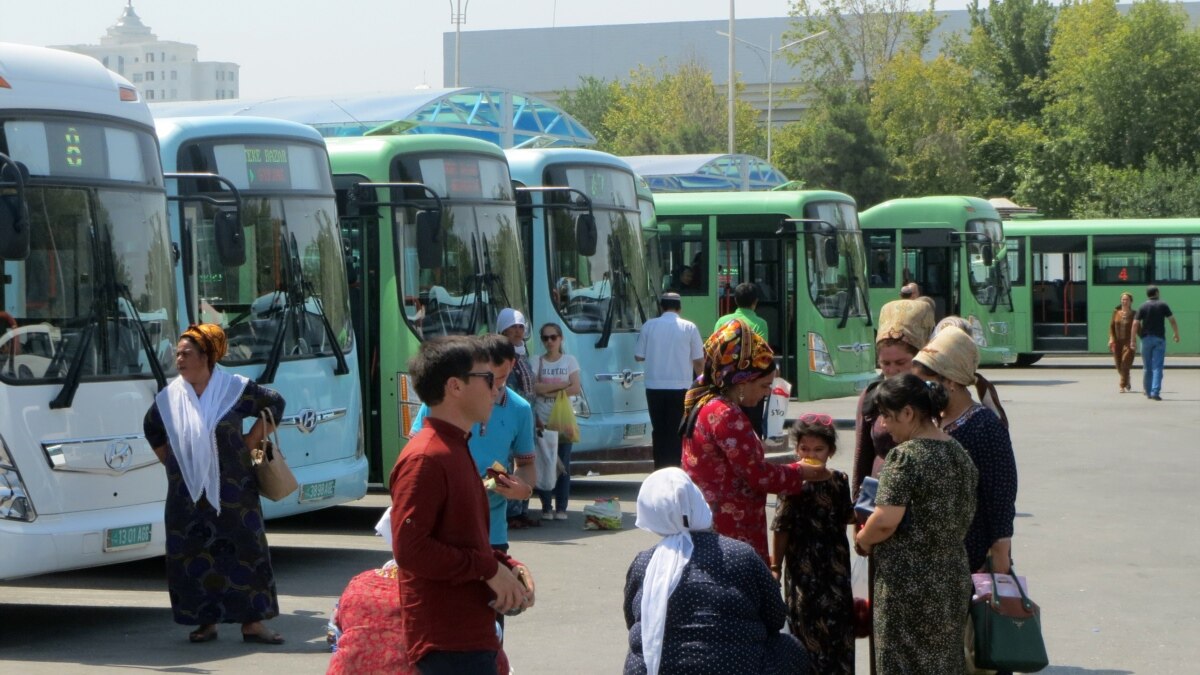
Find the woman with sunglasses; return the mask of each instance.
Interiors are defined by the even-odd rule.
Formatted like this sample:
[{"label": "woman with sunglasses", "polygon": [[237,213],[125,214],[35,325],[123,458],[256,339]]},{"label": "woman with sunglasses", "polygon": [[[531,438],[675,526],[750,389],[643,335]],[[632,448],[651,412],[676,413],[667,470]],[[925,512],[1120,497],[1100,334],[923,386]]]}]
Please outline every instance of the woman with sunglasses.
[{"label": "woman with sunglasses", "polygon": [[[543,325],[538,332],[545,352],[538,359],[534,374],[534,389],[536,394],[535,413],[539,425],[546,426],[557,396],[563,391],[568,396],[578,395],[581,391],[580,376],[580,366],[574,357],[562,351],[562,329],[557,323],[551,322]],[[538,490],[542,506],[542,520],[566,520],[570,488],[570,457],[572,443],[563,441],[560,435],[557,452],[564,471],[558,476],[553,490],[548,491]]]},{"label": "woman with sunglasses", "polygon": [[[855,666],[855,637],[854,604],[850,575],[850,549],[845,528],[855,521],[847,474],[833,470],[831,480],[817,483],[806,483],[800,493],[779,498],[772,527],[774,555],[770,570],[775,577],[783,582],[792,634],[797,637],[809,652],[814,672],[824,675],[853,675]],[[800,463],[824,467],[837,450],[837,433],[830,415],[809,413],[800,416],[789,433]]]},{"label": "woman with sunglasses", "polygon": [[776,370],[771,347],[747,324],[739,319],[727,323],[709,337],[704,346],[705,360],[703,373],[686,395],[684,405],[684,421],[680,431],[683,439],[683,468],[703,494],[713,513],[714,529],[719,533],[751,544],[765,563],[769,563],[765,506],[767,494],[794,494],[800,491],[806,480],[827,480],[831,474],[827,468],[799,464],[777,465],[766,462],[764,447],[743,408],[754,406],[769,394]]}]

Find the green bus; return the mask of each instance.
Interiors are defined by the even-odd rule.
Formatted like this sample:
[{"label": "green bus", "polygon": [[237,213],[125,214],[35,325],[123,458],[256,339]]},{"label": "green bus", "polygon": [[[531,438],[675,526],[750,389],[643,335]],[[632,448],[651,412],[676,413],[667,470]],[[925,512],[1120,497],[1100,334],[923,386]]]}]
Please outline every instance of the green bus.
[{"label": "green bus", "polygon": [[1001,215],[989,202],[980,198],[957,196],[931,196],[890,200],[863,211],[860,217],[870,268],[869,280],[871,305],[876,314],[884,303],[898,298],[901,286],[916,281],[924,295],[933,299],[937,321],[948,315],[960,316],[970,323],[972,336],[980,349],[980,360],[983,365],[1011,364],[1017,360],[1017,350],[1012,346],[1016,318]]},{"label": "green bus", "polygon": [[684,317],[696,323],[704,336],[710,333],[719,317],[734,310],[733,290],[740,282],[753,281],[759,288],[761,298],[756,312],[768,323],[768,341],[776,353],[781,376],[793,384],[792,396],[802,401],[855,395],[876,377],[873,326],[866,282],[866,261],[855,201],[849,195],[828,191],[776,191],[768,192],[715,192],[661,193],[655,195],[657,245],[662,265],[661,290],[675,290],[682,295]]},{"label": "green bus", "polygon": [[1005,225],[1014,300],[1020,319],[1014,341],[1019,365],[1030,365],[1048,353],[1108,354],[1108,329],[1113,310],[1119,305],[1121,293],[1128,291],[1134,296],[1134,308],[1146,300],[1145,287],[1152,284],[1160,287],[1161,298],[1170,305],[1180,327],[1181,343],[1167,339],[1167,354],[1200,354],[1200,219],[1052,220],[1008,220]]},{"label": "green bus", "polygon": [[406,366],[422,340],[441,335],[470,335],[494,331],[496,315],[505,307],[514,307],[529,315],[526,268],[519,237],[514,188],[504,152],[493,144],[464,136],[432,135],[387,135],[326,139],[332,169],[345,250],[354,332],[361,374],[365,442],[372,484],[385,484],[421,403],[411,385]]}]

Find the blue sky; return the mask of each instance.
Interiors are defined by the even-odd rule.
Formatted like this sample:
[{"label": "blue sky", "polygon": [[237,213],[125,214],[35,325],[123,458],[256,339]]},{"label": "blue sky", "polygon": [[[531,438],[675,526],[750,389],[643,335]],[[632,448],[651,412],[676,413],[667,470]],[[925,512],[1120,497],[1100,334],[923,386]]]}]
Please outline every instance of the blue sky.
[{"label": "blue sky", "polygon": [[[200,60],[231,61],[241,64],[241,93],[247,97],[266,97],[292,94],[335,94],[411,88],[424,83],[436,88],[442,86],[442,33],[452,30],[449,0],[341,0],[335,3],[310,0],[206,0],[196,3],[179,0],[133,0],[135,11],[159,39],[198,44]],[[717,0],[468,0],[464,31],[575,25],[728,19],[729,2]],[[38,45],[95,44],[123,10],[126,0],[0,0],[0,41]],[[736,0],[736,15],[744,18],[786,16],[790,4],[785,0]],[[939,1],[939,9],[960,9],[966,0]],[[537,45],[513,45],[521,49],[535,49]],[[302,13],[298,7],[323,8]],[[913,0],[914,8],[925,8],[920,1]]]}]

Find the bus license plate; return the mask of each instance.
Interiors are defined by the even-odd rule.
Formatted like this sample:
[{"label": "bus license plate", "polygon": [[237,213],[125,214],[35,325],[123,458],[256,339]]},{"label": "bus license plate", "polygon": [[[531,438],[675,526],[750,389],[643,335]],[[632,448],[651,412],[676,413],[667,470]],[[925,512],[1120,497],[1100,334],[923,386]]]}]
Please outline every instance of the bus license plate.
[{"label": "bus license plate", "polygon": [[109,552],[146,546],[151,542],[152,524],[142,524],[118,528],[106,529],[104,551]]},{"label": "bus license plate", "polygon": [[307,502],[324,500],[334,497],[336,480],[328,480],[322,482],[302,485],[301,489],[300,502]]},{"label": "bus license plate", "polygon": [[641,437],[645,435],[647,426],[644,422],[640,424],[629,424],[625,425],[624,434],[624,438],[628,439]]}]

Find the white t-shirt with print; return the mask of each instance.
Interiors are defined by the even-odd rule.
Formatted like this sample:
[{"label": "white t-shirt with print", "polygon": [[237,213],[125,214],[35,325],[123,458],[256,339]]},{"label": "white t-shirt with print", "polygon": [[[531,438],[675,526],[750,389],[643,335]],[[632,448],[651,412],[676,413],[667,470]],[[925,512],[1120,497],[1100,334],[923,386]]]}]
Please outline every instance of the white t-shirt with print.
[{"label": "white t-shirt with print", "polygon": [[[570,354],[560,354],[558,361],[548,361],[544,355],[531,359],[535,372],[536,382],[563,385],[569,384],[570,374],[581,371],[577,360]],[[558,393],[556,392],[550,396],[537,396],[535,407],[535,413],[539,422],[546,424]]]}]

